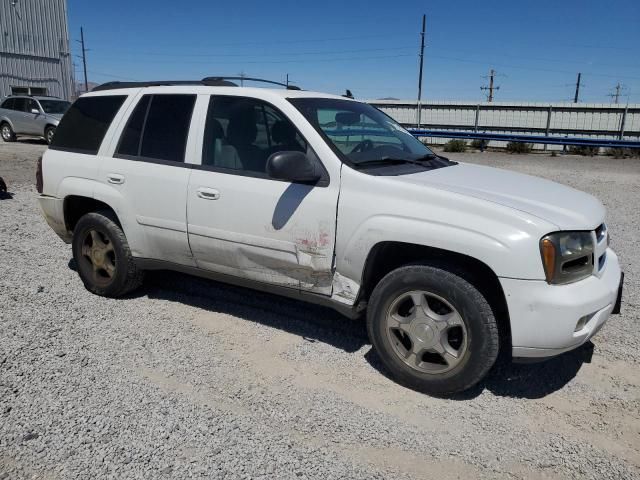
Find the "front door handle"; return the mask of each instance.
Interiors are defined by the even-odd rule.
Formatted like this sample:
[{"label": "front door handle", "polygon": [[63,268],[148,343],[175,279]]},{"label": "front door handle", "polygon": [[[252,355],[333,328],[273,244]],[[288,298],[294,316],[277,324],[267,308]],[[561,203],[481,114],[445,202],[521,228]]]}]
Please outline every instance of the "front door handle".
[{"label": "front door handle", "polygon": [[220,198],[220,193],[218,190],[211,188],[201,187],[197,189],[196,193],[198,197],[207,200],[216,200]]},{"label": "front door handle", "polygon": [[120,174],[110,173],[107,176],[107,178],[108,182],[114,184],[123,184],[125,180],[124,176]]}]

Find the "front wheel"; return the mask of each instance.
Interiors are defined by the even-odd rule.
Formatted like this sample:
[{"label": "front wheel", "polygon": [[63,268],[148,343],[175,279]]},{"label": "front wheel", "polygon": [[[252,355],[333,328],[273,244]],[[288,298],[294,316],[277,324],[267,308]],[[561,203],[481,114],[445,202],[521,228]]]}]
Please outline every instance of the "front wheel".
[{"label": "front wheel", "polygon": [[114,215],[108,211],[100,211],[86,214],[80,218],[74,230],[72,245],[73,255],[76,262],[79,274],[86,288],[90,291],[101,296],[112,297],[121,296],[134,290],[141,285],[144,272],[137,268],[124,233],[118,224]]},{"label": "front wheel", "polygon": [[426,265],[409,265],[395,270],[385,276],[372,292],[367,313],[367,326],[370,339],[383,363],[399,383],[425,393],[442,396],[464,391],[477,383],[485,376],[496,360],[499,348],[499,336],[496,321],[490,306],[482,294],[470,283],[446,268]]},{"label": "front wheel", "polygon": [[46,142],[50,145],[52,142],[55,132],[56,128],[52,126],[50,126],[45,129],[45,138]]},{"label": "front wheel", "polygon": [[3,123],[0,128],[0,134],[2,137],[3,141],[8,142],[14,142],[16,139],[15,133],[11,127],[8,123]]}]

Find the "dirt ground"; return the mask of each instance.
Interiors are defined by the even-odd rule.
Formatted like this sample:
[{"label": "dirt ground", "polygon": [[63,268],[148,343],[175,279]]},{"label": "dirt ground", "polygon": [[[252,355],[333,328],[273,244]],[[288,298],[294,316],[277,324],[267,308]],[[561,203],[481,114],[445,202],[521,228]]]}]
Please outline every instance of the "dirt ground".
[{"label": "dirt ground", "polygon": [[623,312],[611,319],[590,345],[539,365],[500,365],[477,387],[452,399],[436,399],[405,389],[389,379],[368,342],[364,326],[324,308],[173,273],[154,273],[136,295],[115,301],[88,294],[75,273],[70,249],[51,232],[40,215],[33,186],[35,161],[46,146],[37,142],[0,143],[0,175],[6,179],[13,197],[0,201],[0,479],[45,478],[336,478],[448,479],[469,478],[604,479],[640,478],[640,239],[640,164],[639,160],[540,155],[510,155],[496,152],[449,154],[452,159],[495,166],[551,179],[597,195],[606,206],[613,248],[618,252],[626,277]]}]

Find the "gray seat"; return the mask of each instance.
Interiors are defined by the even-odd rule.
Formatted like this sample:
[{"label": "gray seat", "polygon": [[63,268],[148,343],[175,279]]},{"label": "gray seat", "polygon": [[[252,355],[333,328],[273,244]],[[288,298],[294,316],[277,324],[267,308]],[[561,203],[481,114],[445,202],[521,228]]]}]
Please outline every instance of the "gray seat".
[{"label": "gray seat", "polygon": [[227,143],[222,125],[217,119],[211,118],[209,128],[206,129],[205,136],[203,140],[204,144],[203,165],[210,165],[225,168],[240,169],[244,168],[239,156],[235,148]]}]

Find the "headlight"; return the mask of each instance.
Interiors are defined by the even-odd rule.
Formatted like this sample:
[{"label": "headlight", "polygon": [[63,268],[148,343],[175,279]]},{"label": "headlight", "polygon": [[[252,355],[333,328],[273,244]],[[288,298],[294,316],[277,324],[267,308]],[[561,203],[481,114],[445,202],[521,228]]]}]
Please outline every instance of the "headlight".
[{"label": "headlight", "polygon": [[564,284],[574,282],[587,277],[593,273],[593,258],[594,246],[592,232],[578,231],[574,232],[556,232],[543,237],[540,242],[540,249],[547,282],[551,284]]}]

